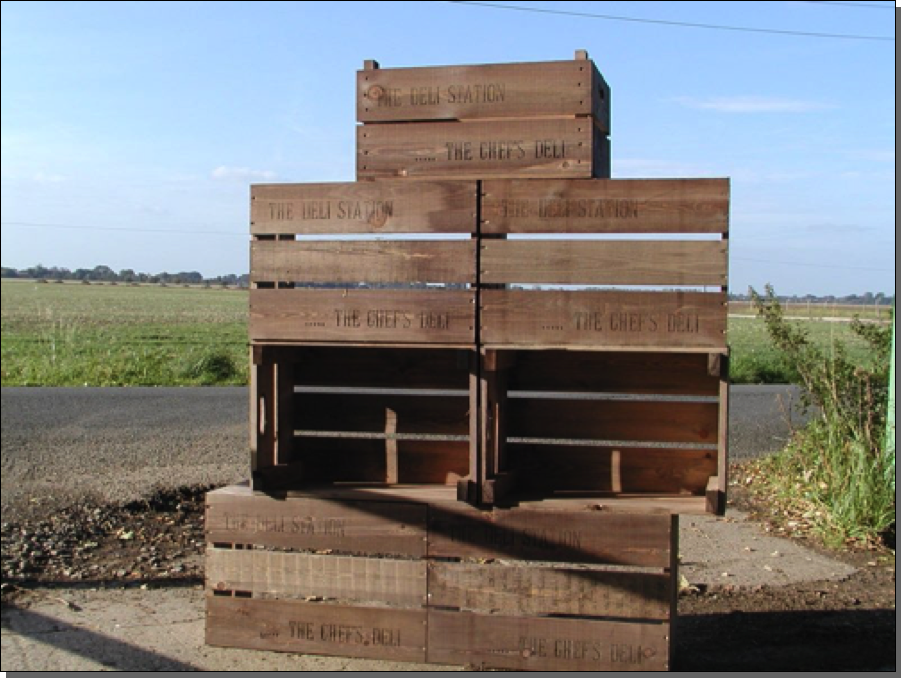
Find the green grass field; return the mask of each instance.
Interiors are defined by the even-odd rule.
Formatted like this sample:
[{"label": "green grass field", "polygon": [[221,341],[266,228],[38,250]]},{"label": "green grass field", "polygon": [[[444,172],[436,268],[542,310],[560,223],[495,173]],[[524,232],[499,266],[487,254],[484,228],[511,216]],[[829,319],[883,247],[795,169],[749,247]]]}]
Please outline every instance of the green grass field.
[{"label": "green grass field", "polygon": [[[0,286],[2,293],[2,386],[159,386],[217,384],[243,384],[247,382],[247,292],[238,290],[148,286],[62,284],[4,280]],[[729,324],[733,382],[738,383],[781,383],[791,376],[768,337],[762,321],[750,318],[731,318]],[[812,321],[804,323],[817,341],[827,346],[837,339],[847,344],[856,361],[866,360],[865,345],[852,334],[847,323]]]},{"label": "green grass field", "polygon": [[3,280],[2,285],[2,385],[82,386],[127,386],[225,384],[244,384],[247,380],[247,293],[235,290],[148,286],[58,284]]}]

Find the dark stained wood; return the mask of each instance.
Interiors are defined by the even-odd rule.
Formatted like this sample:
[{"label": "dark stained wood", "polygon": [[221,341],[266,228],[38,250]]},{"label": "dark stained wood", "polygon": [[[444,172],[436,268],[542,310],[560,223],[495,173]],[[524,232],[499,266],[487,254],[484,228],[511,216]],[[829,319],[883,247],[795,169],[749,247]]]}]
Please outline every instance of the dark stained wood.
[{"label": "dark stained wood", "polygon": [[249,329],[251,341],[300,341],[414,343],[473,344],[475,335],[475,293],[470,290],[426,289],[383,290],[375,289],[352,289],[348,290],[299,288],[286,290],[270,289],[254,289],[250,291],[250,310]]},{"label": "dark stained wood", "polygon": [[389,388],[458,389],[464,392],[469,386],[469,366],[472,350],[417,348],[400,349],[394,348],[322,346],[318,347],[300,347],[290,350],[296,362],[295,375],[298,384],[310,386],[374,388]]},{"label": "dark stained wood", "polygon": [[486,240],[481,242],[480,283],[505,283],[595,285],[639,285],[720,286],[726,282],[726,245],[719,241],[639,241],[531,240]]},{"label": "dark stained wood", "polygon": [[421,607],[427,603],[426,561],[314,554],[254,549],[250,550],[207,547],[205,562],[206,585],[208,591],[239,591],[252,593],[255,598],[286,598],[303,599],[308,597],[345,602],[387,604],[408,607]]},{"label": "dark stained wood", "polygon": [[285,600],[262,600],[209,595],[206,602],[206,643],[214,646],[391,660],[425,662],[426,632],[426,611],[377,607],[346,606]]},{"label": "dark stained wood", "polygon": [[429,600],[431,606],[456,608],[487,614],[501,614],[519,616],[571,615],[575,616],[612,617],[623,619],[665,620],[670,618],[670,592],[672,579],[668,574],[645,572],[626,572],[584,568],[542,567],[523,563],[507,564],[483,564],[434,562],[429,564],[428,579]]},{"label": "dark stained wood", "polygon": [[[386,464],[386,442],[391,442],[397,449],[397,477],[399,483],[412,483],[456,485],[457,481],[469,473],[469,447],[467,441],[440,441],[359,439],[331,437],[301,437],[295,440],[295,463],[301,463],[304,481],[310,483],[384,483],[389,474]],[[290,485],[283,485],[281,489],[290,489]],[[273,481],[278,482],[277,476]]]},{"label": "dark stained wood", "polygon": [[555,562],[572,562],[659,567],[668,567],[670,561],[671,527],[670,515],[662,513],[607,513],[599,511],[572,511],[499,509],[484,511],[469,507],[443,504],[429,507],[429,557],[522,559]]},{"label": "dark stained wood", "polygon": [[726,324],[725,297],[722,293],[682,292],[483,290],[481,294],[481,340],[486,346],[578,347],[615,349],[688,350],[698,349],[724,350],[726,345]]},{"label": "dark stained wood", "polygon": [[233,486],[207,493],[205,524],[207,541],[211,543],[247,544],[303,550],[330,550],[349,553],[424,556],[426,551],[426,506],[409,503],[335,501],[307,498],[282,499],[253,493],[248,487]]},{"label": "dark stained wood", "polygon": [[357,120],[364,123],[436,120],[468,120],[488,118],[521,118],[555,116],[594,116],[605,130],[609,132],[609,88],[591,61],[584,60],[568,61],[362,70],[357,73]]},{"label": "dark stained wood", "polygon": [[661,394],[671,395],[714,396],[719,394],[719,380],[706,372],[707,358],[704,354],[687,354],[639,352],[574,351],[550,350],[503,352],[515,354],[515,368],[509,371],[508,382],[511,391],[539,391],[593,393]]},{"label": "dark stained wood", "polygon": [[717,451],[705,449],[608,447],[524,444],[508,444],[509,467],[517,476],[519,489],[527,492],[531,490],[567,492],[582,491],[616,493],[664,493],[701,495],[705,493],[709,478],[717,473]]},{"label": "dark stained wood", "polygon": [[251,471],[254,482],[256,482],[256,474],[263,469],[273,466],[277,461],[275,427],[275,403],[276,399],[274,366],[269,355],[261,349],[258,359],[252,358],[250,369],[250,406],[249,431],[251,458]]},{"label": "dark stained wood", "polygon": [[718,423],[719,409],[717,403],[668,401],[582,400],[570,400],[527,398],[511,398],[508,402],[507,435],[513,438],[577,439],[613,441],[633,441],[716,444],[718,440]]},{"label": "dark stained wood", "polygon": [[728,231],[729,207],[729,179],[596,179],[570,180],[487,180],[482,186],[481,233],[627,233],[644,234],[667,233],[676,234],[699,233],[722,234]]},{"label": "dark stained wood", "polygon": [[377,183],[358,183],[268,184],[251,186],[251,235],[274,233],[315,234],[472,233],[477,230],[476,213],[477,190],[475,181],[422,182],[412,185],[403,181],[385,181]]},{"label": "dark stained wood", "polygon": [[251,243],[251,280],[255,282],[276,280],[309,283],[335,283],[356,285],[362,282],[373,283],[475,283],[475,242],[466,240],[444,241],[425,240],[421,241],[255,241]]},{"label": "dark stained wood", "polygon": [[722,356],[721,363],[719,409],[718,467],[717,477],[718,483],[717,489],[719,501],[715,513],[719,515],[725,515],[729,480],[729,438],[728,434],[729,414],[730,383],[729,370],[730,358],[728,354]]},{"label": "dark stained wood", "polygon": [[302,393],[295,396],[296,415],[294,420],[296,429],[315,431],[385,432],[389,423],[393,433],[410,434],[446,434],[464,436],[469,434],[469,420],[470,400],[466,395],[457,397],[443,396],[323,393]]},{"label": "dark stained wood", "polygon": [[459,123],[452,122],[366,125],[357,128],[357,180],[412,178],[442,178],[465,179],[527,177],[540,178],[589,178],[593,176],[594,143],[601,137],[590,119],[569,119],[500,120]]},{"label": "dark stained wood", "polygon": [[655,671],[668,669],[669,649],[668,644],[669,624],[639,623],[503,616],[429,610],[428,662],[473,665],[483,668],[499,668],[515,670],[567,671]]}]

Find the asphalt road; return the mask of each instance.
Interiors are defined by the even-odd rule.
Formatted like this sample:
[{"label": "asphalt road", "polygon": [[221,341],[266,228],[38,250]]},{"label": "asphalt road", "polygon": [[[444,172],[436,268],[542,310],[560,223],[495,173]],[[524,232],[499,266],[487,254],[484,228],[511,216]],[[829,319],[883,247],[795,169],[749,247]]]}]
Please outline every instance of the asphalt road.
[{"label": "asphalt road", "polygon": [[[86,497],[115,502],[141,498],[156,488],[233,483],[247,478],[249,460],[246,423],[248,409],[246,388],[3,388],[0,412],[2,440],[2,504],[4,515],[9,507],[47,509],[57,502],[78,501]],[[797,388],[780,386],[739,386],[732,389],[730,420],[730,458],[744,459],[779,449],[789,433],[789,406],[798,400]]]}]

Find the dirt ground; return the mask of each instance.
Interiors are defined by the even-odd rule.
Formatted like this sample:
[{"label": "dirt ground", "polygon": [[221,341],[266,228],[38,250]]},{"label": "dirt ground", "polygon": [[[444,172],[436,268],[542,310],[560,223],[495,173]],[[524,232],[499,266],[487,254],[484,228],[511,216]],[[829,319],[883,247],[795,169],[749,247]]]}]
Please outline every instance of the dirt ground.
[{"label": "dirt ground", "polygon": [[[738,487],[731,494],[730,519],[682,517],[684,592],[680,595],[675,640],[676,670],[697,671],[893,670],[896,663],[895,563],[892,551],[827,552],[811,540],[788,540],[777,525],[767,524],[766,509]],[[196,588],[203,583],[203,488],[158,494],[148,500],[119,507],[82,505],[48,513],[38,509],[15,516],[4,515],[2,527],[3,617],[11,608],[22,609],[57,592],[119,587],[129,589]]]}]

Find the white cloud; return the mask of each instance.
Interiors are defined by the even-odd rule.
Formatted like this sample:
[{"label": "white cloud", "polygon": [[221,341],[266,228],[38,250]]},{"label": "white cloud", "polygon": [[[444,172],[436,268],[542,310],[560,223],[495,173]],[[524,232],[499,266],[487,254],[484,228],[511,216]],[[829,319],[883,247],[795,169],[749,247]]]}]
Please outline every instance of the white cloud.
[{"label": "white cloud", "polygon": [[713,97],[702,99],[691,97],[679,97],[674,100],[678,103],[688,108],[725,113],[803,113],[833,108],[834,105],[813,101],[747,96],[737,96],[733,97]]},{"label": "white cloud", "polygon": [[278,176],[274,171],[266,170],[258,170],[245,167],[236,167],[221,165],[212,170],[211,175],[212,179],[223,180],[252,181],[255,180],[272,180]]}]

